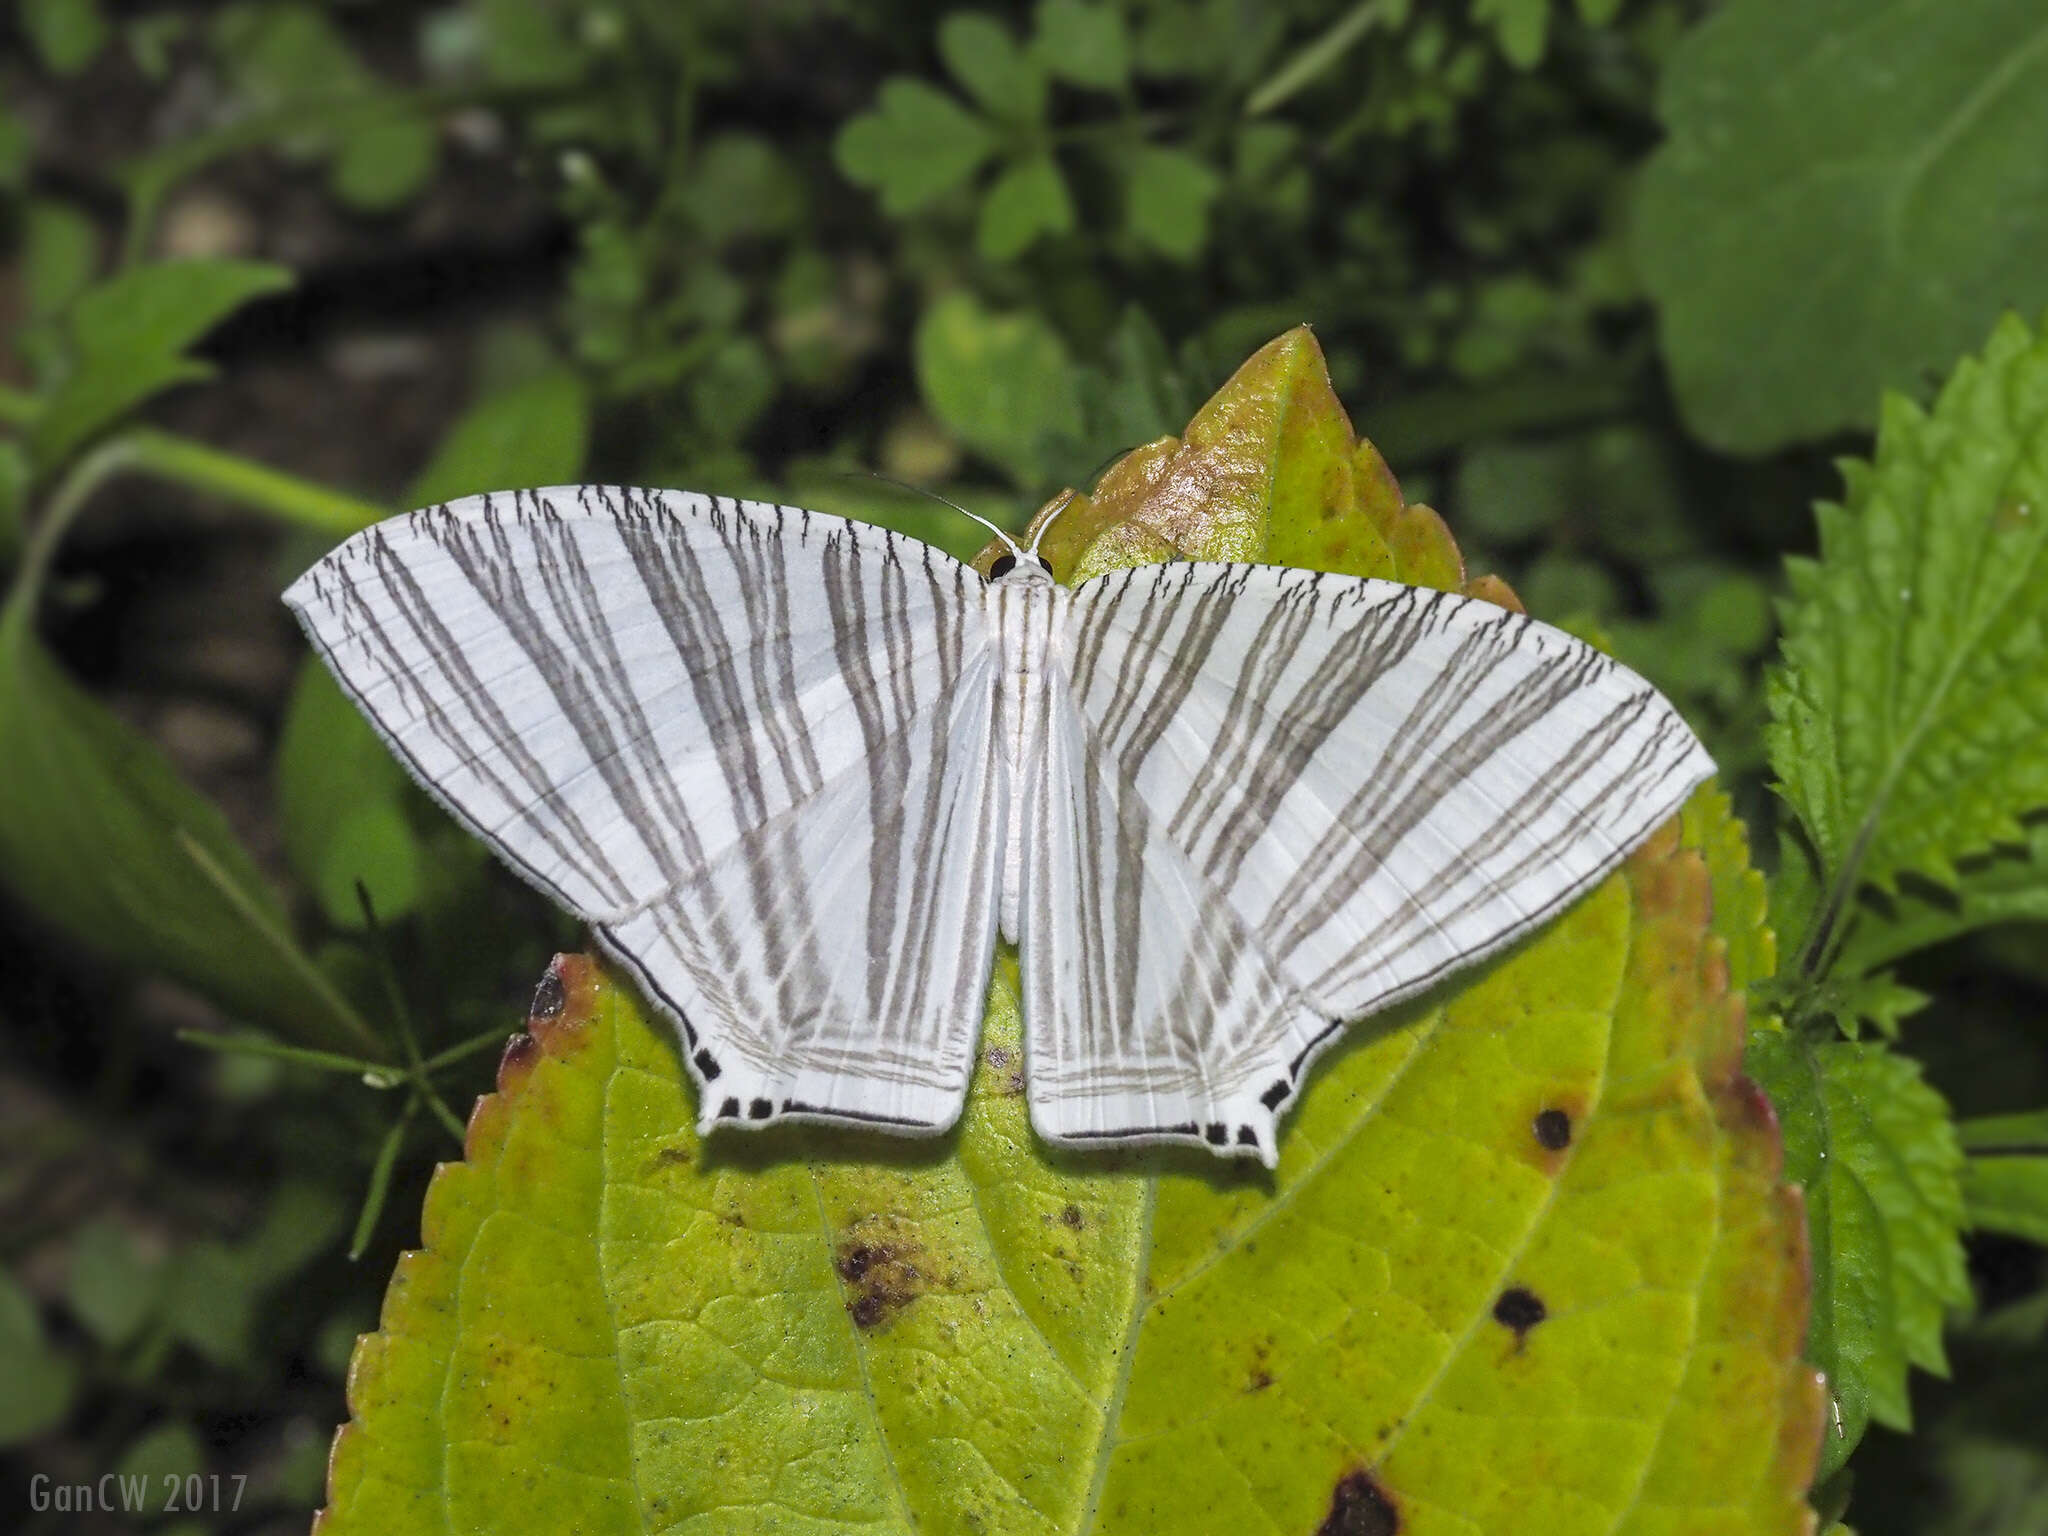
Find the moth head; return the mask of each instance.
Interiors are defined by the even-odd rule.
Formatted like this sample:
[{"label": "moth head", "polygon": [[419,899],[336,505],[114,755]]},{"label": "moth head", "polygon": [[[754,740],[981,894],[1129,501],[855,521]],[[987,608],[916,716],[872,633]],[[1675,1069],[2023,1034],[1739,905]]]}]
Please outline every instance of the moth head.
[{"label": "moth head", "polygon": [[990,580],[1005,581],[1021,585],[1035,585],[1052,584],[1053,578],[1050,569],[1036,553],[1014,553],[1006,552],[994,558],[989,569]]}]

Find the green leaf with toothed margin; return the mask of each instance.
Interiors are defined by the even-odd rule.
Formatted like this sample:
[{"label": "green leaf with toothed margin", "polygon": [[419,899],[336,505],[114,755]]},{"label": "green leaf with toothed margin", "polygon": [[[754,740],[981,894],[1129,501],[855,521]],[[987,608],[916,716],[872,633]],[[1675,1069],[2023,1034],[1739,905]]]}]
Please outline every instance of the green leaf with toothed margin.
[{"label": "green leaf with toothed margin", "polygon": [[1807,1355],[1827,1374],[1839,1417],[1823,1453],[1823,1475],[1831,1474],[1854,1449],[1871,1419],[1899,1431],[1912,1425],[1907,1387],[1909,1365],[1946,1375],[1942,1330],[1949,1311],[1968,1305],[1971,1295],[1958,1231],[1965,1219],[1962,1154],[1945,1102],[1921,1077],[1918,1064],[1878,1043],[1815,1042],[1793,1031],[1759,1030],[1748,1044],[1747,1066],[1787,1112],[1786,1171],[1805,1188],[1813,1225],[1813,1315]]},{"label": "green leaf with toothed margin", "polygon": [[[1538,937],[1442,993],[1360,1027],[1312,1075],[1271,1172],[1183,1151],[1052,1154],[1028,1131],[1014,961],[998,961],[969,1105],[957,1130],[931,1143],[793,1127],[701,1140],[672,1032],[594,959],[562,957],[470,1126],[465,1160],[438,1172],[423,1215],[423,1249],[400,1260],[377,1332],[361,1341],[350,1376],[351,1421],[336,1441],[323,1535],[456,1531],[1154,1534],[1162,1531],[1803,1532],[1822,1401],[1797,1352],[1805,1330],[1805,1229],[1798,1198],[1782,1188],[1769,1105],[1739,1074],[1743,988],[1772,967],[1759,882],[1723,796],[1708,789],[1617,874]],[[1464,575],[1440,519],[1411,505],[1335,403],[1312,337],[1298,330],[1258,353],[1178,437],[1143,448],[1061,516],[1044,544],[1063,573],[1187,551],[1253,550],[1454,586]],[[1208,486],[1208,515],[1189,518],[1177,488]]]},{"label": "green leaf with toothed margin", "polygon": [[[1848,935],[1840,957],[1850,975],[1977,923],[2023,915],[2044,882],[2023,851],[2048,800],[2048,612],[2038,596],[2048,569],[2048,336],[2009,315],[1980,353],[1959,363],[1928,412],[1896,396],[1887,399],[1873,463],[1846,461],[1844,504],[1819,507],[1821,557],[1789,561],[1783,661],[1767,679],[1769,757],[1804,838],[1792,851],[1805,885],[1827,889],[1801,961],[1805,979],[1823,973],[1832,941]],[[1864,885],[1885,894],[1882,905],[1857,902]]]}]

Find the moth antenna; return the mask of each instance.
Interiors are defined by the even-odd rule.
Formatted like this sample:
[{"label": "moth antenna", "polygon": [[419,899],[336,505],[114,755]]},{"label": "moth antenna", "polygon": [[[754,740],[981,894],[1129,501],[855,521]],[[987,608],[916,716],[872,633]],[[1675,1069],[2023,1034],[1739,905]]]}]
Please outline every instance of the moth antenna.
[{"label": "moth antenna", "polygon": [[1069,488],[1056,506],[1051,509],[1040,526],[1028,553],[1032,558],[1037,559],[1038,549],[1046,531],[1058,517],[1062,513],[1070,506],[1078,494],[1077,490]]},{"label": "moth antenna", "polygon": [[1025,554],[1006,531],[987,519],[927,488],[914,485],[881,472],[870,469],[863,472],[872,478],[886,482],[908,492],[926,497],[958,512],[986,528],[1002,540],[1014,556],[1021,559]]}]

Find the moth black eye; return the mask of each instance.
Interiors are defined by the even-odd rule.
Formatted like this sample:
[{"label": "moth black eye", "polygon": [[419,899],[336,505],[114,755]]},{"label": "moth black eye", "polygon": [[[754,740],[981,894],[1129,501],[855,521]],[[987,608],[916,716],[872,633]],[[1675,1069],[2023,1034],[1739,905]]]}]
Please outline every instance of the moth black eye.
[{"label": "moth black eye", "polygon": [[1010,573],[1016,566],[1017,560],[1014,555],[1006,553],[997,557],[992,563],[990,569],[990,575],[992,579],[1000,578]]}]

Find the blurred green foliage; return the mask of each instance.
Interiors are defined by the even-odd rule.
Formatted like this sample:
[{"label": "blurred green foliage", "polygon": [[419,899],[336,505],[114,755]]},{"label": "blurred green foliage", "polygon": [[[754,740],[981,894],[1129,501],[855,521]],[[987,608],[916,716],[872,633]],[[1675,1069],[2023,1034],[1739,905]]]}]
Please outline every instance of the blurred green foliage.
[{"label": "blurred green foliage", "polygon": [[[1856,1475],[1879,1484],[1852,1517],[1864,1532],[2023,1529],[2048,1487],[2039,1366],[2048,1157],[2039,924],[2048,917],[2048,715],[2038,603],[2048,411],[2038,335],[1998,314],[2047,306],[2043,13],[1999,0],[1932,8],[1887,0],[1055,0],[1003,5],[486,0],[374,7],[300,0],[114,7],[83,0],[15,0],[0,21],[0,222],[9,252],[0,411],[0,867],[14,974],[0,1005],[21,1045],[0,1116],[0,1437],[25,1469],[254,1468],[252,1517],[312,1503],[348,1336],[366,1324],[422,1181],[547,950],[576,937],[434,808],[315,669],[261,701],[266,785],[254,812],[228,816],[136,719],[152,684],[87,665],[120,624],[121,504],[158,509],[199,553],[223,542],[222,505],[282,527],[275,582],[382,512],[468,490],[589,478],[767,493],[895,526],[965,554],[979,531],[869,469],[1007,520],[1185,418],[1254,346],[1309,320],[1364,434],[1539,616],[1588,627],[1677,701],[1712,747],[1760,848],[1785,848],[1772,899],[1786,967],[1757,1003],[1752,1069],[1773,1089],[1814,1218],[1815,1359],[1831,1370],[1843,1417],[1818,1502],[1837,1513]],[[323,304],[366,314],[459,360],[432,448],[389,452],[369,401],[314,365],[318,407],[266,404],[278,357],[307,357]],[[173,977],[231,1027],[202,1055],[108,977]],[[529,276],[409,304],[385,288],[446,266],[455,249]],[[179,413],[214,389],[257,404],[244,452]],[[1866,1417],[1889,1435],[1881,1457],[1853,1454]],[[338,1267],[352,1221],[373,1262]],[[1992,337],[1936,404],[1932,382]]]}]

